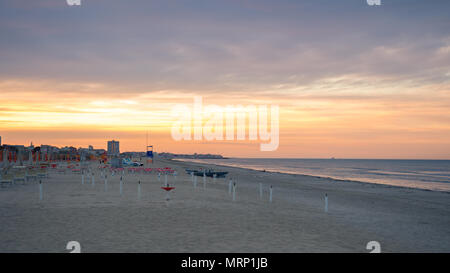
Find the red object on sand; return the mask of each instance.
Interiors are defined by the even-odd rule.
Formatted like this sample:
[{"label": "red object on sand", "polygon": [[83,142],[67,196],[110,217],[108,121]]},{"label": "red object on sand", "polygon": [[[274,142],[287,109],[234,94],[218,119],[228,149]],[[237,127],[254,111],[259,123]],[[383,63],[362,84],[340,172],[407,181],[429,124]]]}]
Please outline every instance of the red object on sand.
[{"label": "red object on sand", "polygon": [[160,187],[163,189],[167,191],[172,191],[170,190],[175,189],[175,187]]}]

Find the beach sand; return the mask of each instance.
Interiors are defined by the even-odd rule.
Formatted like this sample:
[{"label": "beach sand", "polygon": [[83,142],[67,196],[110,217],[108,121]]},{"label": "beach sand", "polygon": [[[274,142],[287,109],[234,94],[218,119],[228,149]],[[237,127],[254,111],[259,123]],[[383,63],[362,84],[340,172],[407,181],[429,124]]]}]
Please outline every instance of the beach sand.
[{"label": "beach sand", "polygon": [[[177,170],[178,177],[168,176],[169,184],[176,187],[169,202],[165,201],[166,193],[160,188],[164,182],[164,174],[159,182],[156,174],[124,174],[123,196],[119,192],[119,175],[112,177],[108,174],[108,192],[104,188],[104,182],[96,170],[95,186],[88,181],[81,185],[81,174],[62,174],[51,172],[50,178],[43,180],[43,200],[39,201],[39,185],[35,182],[0,188],[0,252],[68,252],[65,245],[70,241],[79,241],[82,252],[350,252],[369,252],[365,245],[370,241],[379,241],[382,252],[450,252],[450,193],[437,192],[364,183],[360,183],[307,176],[264,172],[232,167],[220,167],[212,165],[213,169],[230,171],[226,179],[208,179],[204,189],[202,178],[198,176],[198,186],[194,188],[190,176],[185,173],[184,168],[196,168],[201,164],[164,160],[157,160],[151,167],[171,167]],[[237,181],[236,202],[228,192],[228,176]],[[324,194],[328,194],[329,212],[324,212]],[[137,188],[140,179],[142,187],[141,199],[138,201]],[[269,202],[269,185],[273,185],[273,202]],[[259,195],[259,183],[263,184],[263,200]]]}]

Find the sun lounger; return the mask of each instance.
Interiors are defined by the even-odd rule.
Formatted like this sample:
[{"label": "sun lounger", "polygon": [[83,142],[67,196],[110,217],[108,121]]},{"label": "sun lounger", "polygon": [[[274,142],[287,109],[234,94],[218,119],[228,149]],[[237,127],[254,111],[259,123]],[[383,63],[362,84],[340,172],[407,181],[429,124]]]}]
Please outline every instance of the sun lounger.
[{"label": "sun lounger", "polygon": [[37,180],[37,176],[36,171],[32,170],[29,170],[28,174],[26,174],[26,181],[35,180],[33,181]]},{"label": "sun lounger", "polygon": [[44,169],[40,169],[37,174],[37,178],[47,178],[48,176],[48,174],[46,170]]},{"label": "sun lounger", "polygon": [[15,183],[21,181],[22,181],[24,185],[26,181],[26,176],[25,172],[19,172],[15,174],[13,178],[13,182]]},{"label": "sun lounger", "polygon": [[0,186],[2,187],[7,184],[12,185],[14,181],[13,180],[13,175],[9,174],[4,174],[0,180]]}]

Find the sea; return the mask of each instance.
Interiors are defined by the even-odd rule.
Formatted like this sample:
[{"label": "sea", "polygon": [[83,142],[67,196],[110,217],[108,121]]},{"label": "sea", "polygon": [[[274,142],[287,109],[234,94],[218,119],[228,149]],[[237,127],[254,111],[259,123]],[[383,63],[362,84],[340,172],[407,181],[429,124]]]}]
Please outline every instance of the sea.
[{"label": "sea", "polygon": [[183,159],[183,161],[211,164],[244,168],[256,170],[294,174],[298,174],[337,179],[389,185],[425,189],[429,190],[450,192],[450,160],[405,160],[383,159],[302,159],[258,158],[229,158],[225,159]]}]

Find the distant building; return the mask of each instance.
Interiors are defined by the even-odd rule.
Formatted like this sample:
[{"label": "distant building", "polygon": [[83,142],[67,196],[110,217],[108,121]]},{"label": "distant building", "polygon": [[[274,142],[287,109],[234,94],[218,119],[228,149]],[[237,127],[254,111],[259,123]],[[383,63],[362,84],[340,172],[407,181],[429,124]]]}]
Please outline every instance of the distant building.
[{"label": "distant building", "polygon": [[0,146],[2,146],[2,139],[0,135]]},{"label": "distant building", "polygon": [[40,148],[41,153],[48,154],[55,153],[59,151],[59,148],[55,147],[56,146],[45,145],[41,145]]},{"label": "distant building", "polygon": [[111,140],[113,141],[108,141],[107,149],[107,153],[108,155],[117,156],[120,154],[119,143],[119,141]]}]

